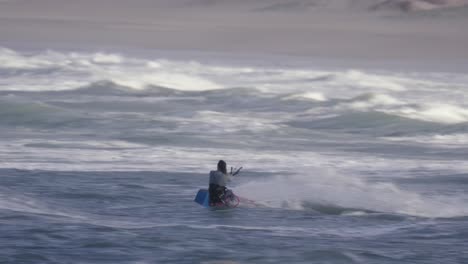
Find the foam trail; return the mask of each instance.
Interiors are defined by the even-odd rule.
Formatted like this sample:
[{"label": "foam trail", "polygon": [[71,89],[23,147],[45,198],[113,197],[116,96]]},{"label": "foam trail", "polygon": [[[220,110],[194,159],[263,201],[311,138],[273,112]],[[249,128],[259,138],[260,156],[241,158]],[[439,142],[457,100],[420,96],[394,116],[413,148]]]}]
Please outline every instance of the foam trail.
[{"label": "foam trail", "polygon": [[442,196],[434,197],[425,196],[414,192],[403,190],[391,183],[372,183],[360,178],[350,175],[346,176],[324,171],[316,170],[310,173],[292,176],[279,176],[272,178],[247,182],[235,188],[236,193],[269,207],[302,210],[327,207],[343,208],[342,212],[346,213],[347,209],[402,214],[424,217],[458,217],[468,215],[468,211],[460,198],[456,198]]},{"label": "foam trail", "polygon": [[39,200],[32,197],[27,196],[15,193],[2,188],[0,191],[0,210],[9,210],[21,213],[29,214],[33,214],[55,216],[65,217],[70,218],[83,219],[84,217],[74,214],[66,212],[55,207],[39,201]]}]

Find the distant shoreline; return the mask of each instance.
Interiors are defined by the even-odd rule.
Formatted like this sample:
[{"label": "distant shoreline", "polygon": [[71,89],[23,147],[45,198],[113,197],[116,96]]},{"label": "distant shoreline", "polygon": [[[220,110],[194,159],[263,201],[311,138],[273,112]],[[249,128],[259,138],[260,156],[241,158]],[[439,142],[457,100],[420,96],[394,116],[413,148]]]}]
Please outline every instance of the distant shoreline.
[{"label": "distant shoreline", "polygon": [[[170,2],[162,0],[148,1],[136,0],[129,3],[122,1],[99,0],[95,1],[85,0],[78,4],[59,0],[35,0],[34,2],[24,1],[0,2],[0,46],[17,50],[46,49],[100,51],[124,53],[140,56],[155,56],[175,59],[217,61],[228,59],[232,63],[256,63],[289,67],[296,65],[313,67],[317,65],[335,67],[395,68],[401,70],[411,69],[435,71],[455,71],[466,72],[468,68],[468,32],[467,28],[468,16],[437,16],[447,10],[432,11],[423,16],[419,13],[402,15],[397,13],[383,15],[364,9],[372,1],[364,0],[353,2],[361,5],[360,9],[348,7],[347,0],[342,0],[343,4],[337,7],[319,7],[315,9],[309,5],[315,1],[297,1],[296,8],[280,5],[271,11],[259,11],[258,6],[279,4],[283,1],[233,2],[220,0],[214,1],[178,1]],[[468,13],[468,8],[459,8],[461,14]]]}]

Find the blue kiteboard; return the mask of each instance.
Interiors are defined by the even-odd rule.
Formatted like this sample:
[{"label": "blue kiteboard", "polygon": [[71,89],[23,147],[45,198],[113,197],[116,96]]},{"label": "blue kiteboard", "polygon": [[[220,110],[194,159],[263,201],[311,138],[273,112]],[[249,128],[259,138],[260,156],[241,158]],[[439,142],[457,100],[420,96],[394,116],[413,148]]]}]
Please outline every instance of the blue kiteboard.
[{"label": "blue kiteboard", "polygon": [[208,208],[210,207],[209,202],[209,193],[207,189],[199,189],[199,190],[196,196],[194,201],[199,204],[203,206],[204,207]]}]

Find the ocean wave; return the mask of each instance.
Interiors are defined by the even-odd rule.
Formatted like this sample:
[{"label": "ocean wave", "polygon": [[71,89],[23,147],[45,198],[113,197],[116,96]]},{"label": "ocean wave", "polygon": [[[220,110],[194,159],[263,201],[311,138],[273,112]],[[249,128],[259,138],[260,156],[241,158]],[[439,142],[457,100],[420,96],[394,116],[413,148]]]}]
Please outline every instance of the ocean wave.
[{"label": "ocean wave", "polygon": [[298,119],[293,121],[287,122],[287,124],[296,127],[310,129],[340,130],[349,133],[361,133],[365,132],[380,136],[401,136],[413,133],[418,133],[428,131],[436,131],[443,126],[436,123],[415,120],[399,116],[400,115],[389,114],[377,111],[362,112],[355,112],[338,114],[335,116],[315,119],[315,118],[303,120]]},{"label": "ocean wave", "polygon": [[[280,1],[256,1],[253,3],[245,3],[234,5],[222,0],[200,1],[192,1],[184,4],[193,7],[201,7],[205,8],[215,6],[222,6],[256,12],[274,12],[278,13],[293,12],[304,12],[329,10],[340,11],[361,11],[361,13],[365,11],[401,11],[405,12],[424,11],[442,9],[453,9],[468,5],[467,0],[378,0],[348,0],[330,1],[308,0]],[[178,7],[185,6],[179,3]]]},{"label": "ocean wave", "polygon": [[399,100],[392,96],[385,94],[367,93],[348,100],[342,100],[344,101],[337,106],[353,110],[362,111],[374,110],[392,115],[396,115],[407,118],[424,121],[445,124],[454,124],[468,122],[468,108],[453,104],[429,102],[419,103],[410,103],[404,100]]},{"label": "ocean wave", "polygon": [[135,89],[129,86],[121,85],[110,80],[100,80],[71,90],[59,91],[54,91],[53,94],[69,94],[82,95],[105,96],[140,96],[138,97],[147,96],[171,96],[184,95],[183,91],[178,90],[164,87],[160,86],[147,86],[141,89]]},{"label": "ocean wave", "polygon": [[[397,136],[424,136],[420,133],[427,135],[431,133],[436,134],[440,134],[444,133],[448,134],[461,133],[465,130],[465,125],[468,121],[468,108],[462,105],[435,103],[417,103],[411,102],[406,99],[400,98],[383,93],[365,93],[353,97],[349,99],[335,99],[331,98],[325,101],[314,100],[310,100],[309,108],[305,112],[298,114],[285,123],[291,126],[296,127],[310,129],[323,129],[340,130],[351,133],[358,132],[366,132],[380,136],[397,138]],[[299,94],[294,94],[285,98],[288,100],[306,100]]]},{"label": "ocean wave", "polygon": [[468,134],[461,132],[466,131],[466,127],[459,127],[455,133],[436,134],[428,135],[403,136],[393,137],[392,136],[388,137],[382,137],[386,140],[398,142],[405,142],[403,141],[435,145],[439,147],[458,148],[466,147],[468,144]]},{"label": "ocean wave", "polygon": [[408,12],[411,11],[424,11],[442,9],[446,9],[462,7],[468,5],[468,1],[464,0],[435,0],[437,1],[431,0],[385,0],[378,3],[370,7],[371,10],[399,10]]},{"label": "ocean wave", "polygon": [[204,64],[196,61],[183,61],[160,59],[144,59],[112,53],[94,52],[60,52],[56,51],[20,52],[0,47],[0,76],[4,78],[0,86],[0,90],[43,91],[76,89],[102,81],[137,90],[141,90],[147,87],[164,87],[182,91],[202,91],[223,89],[233,87],[245,87],[269,93],[286,94],[297,94],[301,97],[319,100],[330,99],[349,99],[365,93],[383,94],[387,96],[398,95],[420,89],[428,90],[436,92],[448,87],[457,88],[461,91],[465,87],[466,77],[452,74],[432,73],[420,75],[413,73],[401,73],[353,69],[321,70],[309,68],[253,67]]},{"label": "ocean wave", "polygon": [[23,146],[29,148],[59,149],[74,149],[81,150],[85,149],[94,150],[111,150],[134,149],[140,149],[143,147],[138,144],[133,144],[128,142],[122,141],[110,141],[106,142],[98,141],[93,141],[81,142],[61,140],[62,141],[56,140],[48,140],[44,142],[24,143]]},{"label": "ocean wave", "polygon": [[[243,147],[282,150],[310,151],[319,146],[322,150],[328,146],[335,148],[362,151],[363,147],[357,142],[367,142],[369,148],[380,153],[399,153],[398,147],[407,147],[405,155],[432,155],[438,146],[464,142],[468,119],[468,106],[465,101],[467,76],[462,74],[395,72],[358,69],[317,70],[312,68],[213,65],[190,61],[139,58],[112,53],[38,51],[34,52],[19,52],[0,49],[0,53],[9,58],[5,68],[0,69],[0,126],[13,135],[14,126],[48,128],[57,133],[72,131],[88,140],[97,136],[104,141],[118,140],[141,143],[146,146],[186,146],[204,148],[227,146],[234,149]],[[43,143],[45,136],[32,129],[24,129],[34,140],[28,143]],[[421,144],[426,139],[440,144]],[[399,142],[412,141],[410,147]],[[428,150],[421,154],[414,150]]]},{"label": "ocean wave", "polygon": [[294,94],[284,97],[283,100],[307,100],[323,102],[323,101],[327,101],[326,97],[321,93],[319,92],[303,92],[305,93]]},{"label": "ocean wave", "polygon": [[409,106],[394,110],[392,112],[409,118],[431,122],[446,124],[455,124],[468,122],[468,108],[462,107],[456,105],[439,103],[433,103],[431,104],[425,104],[414,107]]},{"label": "ocean wave", "polygon": [[[81,53],[75,52],[63,53],[52,51],[29,53],[21,53],[8,49],[0,48],[0,68],[3,72],[9,85],[0,86],[0,90],[21,90],[38,91],[75,89],[85,85],[104,80],[123,86],[135,89],[143,89],[148,86],[168,87],[181,90],[207,90],[221,88],[213,81],[203,77],[204,67],[191,62],[172,62],[164,60],[155,61],[133,58],[126,58],[119,54],[105,53]],[[27,82],[27,86],[21,86],[25,80],[20,78],[19,71],[34,77],[34,82]]]},{"label": "ocean wave", "polygon": [[446,185],[451,185],[449,184],[457,185],[457,187],[468,185],[468,174],[466,173],[459,173],[457,174],[445,174],[437,175],[439,174],[433,175],[425,175],[422,177],[415,177],[398,179],[397,182],[405,183],[406,184],[423,184]]},{"label": "ocean wave", "polygon": [[19,125],[28,126],[44,126],[51,127],[71,125],[84,120],[75,113],[55,106],[54,106],[41,102],[35,102],[19,100],[10,100],[0,99],[0,119],[3,125],[11,125],[15,126]]},{"label": "ocean wave", "polygon": [[395,76],[387,76],[380,74],[370,73],[366,73],[361,71],[355,70],[349,70],[339,74],[337,77],[338,81],[342,83],[350,83],[359,87],[368,88],[378,89],[392,91],[405,91],[406,89],[401,81],[409,81]]}]

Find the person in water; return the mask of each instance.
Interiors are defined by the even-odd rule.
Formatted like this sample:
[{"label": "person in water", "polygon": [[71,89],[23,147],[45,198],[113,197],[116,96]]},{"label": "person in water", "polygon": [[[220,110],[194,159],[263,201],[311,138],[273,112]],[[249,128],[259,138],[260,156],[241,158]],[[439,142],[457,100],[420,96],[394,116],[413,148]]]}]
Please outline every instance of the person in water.
[{"label": "person in water", "polygon": [[210,171],[209,184],[209,195],[210,205],[214,205],[218,204],[223,203],[222,199],[227,189],[226,187],[227,183],[230,179],[231,174],[227,174],[226,162],[222,160],[219,160],[216,171]]}]

